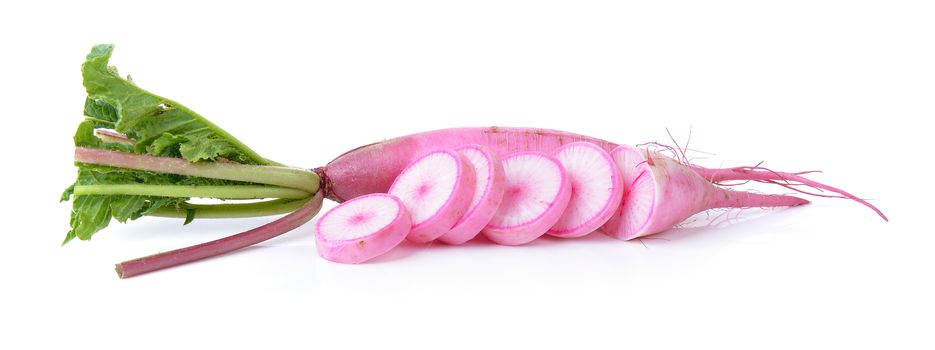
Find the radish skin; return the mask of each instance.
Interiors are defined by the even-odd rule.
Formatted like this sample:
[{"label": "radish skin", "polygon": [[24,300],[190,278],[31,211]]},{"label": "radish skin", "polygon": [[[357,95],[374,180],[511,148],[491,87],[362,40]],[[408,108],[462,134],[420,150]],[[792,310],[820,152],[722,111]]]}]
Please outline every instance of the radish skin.
[{"label": "radish skin", "polygon": [[448,232],[453,226],[466,212],[473,196],[475,184],[475,171],[469,161],[462,155],[450,149],[441,149],[426,154],[405,168],[389,188],[388,193],[395,195],[403,202],[412,219],[412,228],[407,237],[410,241],[418,243],[427,243]]},{"label": "radish skin", "polygon": [[475,237],[487,224],[495,214],[501,202],[505,186],[504,171],[500,159],[491,153],[483,146],[474,144],[461,147],[455,150],[469,160],[475,171],[475,186],[471,204],[466,213],[455,224],[450,231],[441,236],[438,240],[448,244],[462,244]]},{"label": "radish skin", "polygon": [[479,144],[484,146],[493,154],[501,158],[519,152],[535,151],[551,154],[559,147],[565,144],[578,141],[585,141],[595,143],[609,152],[616,144],[587,136],[555,130],[531,128],[486,127],[484,128],[461,128],[445,129],[414,134],[391,139],[359,147],[340,155],[325,166],[314,170],[322,177],[326,197],[339,202],[369,193],[386,193],[396,177],[407,166],[426,153],[443,148],[453,149],[470,144]]},{"label": "radish skin", "polygon": [[560,219],[547,233],[553,236],[567,238],[581,237],[601,227],[614,213],[621,203],[623,192],[622,178],[617,166],[609,154],[597,145],[587,142],[574,142],[561,147],[556,151],[555,156],[562,164],[571,182],[572,194],[567,208]]},{"label": "radish skin", "polygon": [[501,204],[496,213],[482,232],[487,238],[496,243],[504,245],[519,245],[531,242],[542,235],[557,222],[568,205],[571,195],[571,184],[564,168],[558,160],[546,154],[537,152],[521,152],[503,159],[502,163],[505,175],[505,190]]},{"label": "radish skin", "polygon": [[347,201],[330,210],[320,218],[316,225],[316,246],[320,256],[332,262],[358,264],[384,254],[403,241],[412,227],[411,218],[400,198],[389,194],[370,194]]}]

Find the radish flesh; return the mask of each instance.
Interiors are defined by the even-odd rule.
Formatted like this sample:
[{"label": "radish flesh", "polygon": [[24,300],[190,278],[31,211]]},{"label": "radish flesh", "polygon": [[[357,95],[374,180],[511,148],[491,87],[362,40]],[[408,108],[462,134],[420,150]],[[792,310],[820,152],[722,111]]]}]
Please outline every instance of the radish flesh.
[{"label": "radish flesh", "polygon": [[412,228],[407,237],[408,240],[418,243],[427,243],[447,233],[466,212],[472,200],[475,184],[475,171],[469,161],[462,155],[452,150],[444,149],[431,152],[416,160],[402,171],[391,186],[388,192],[400,198],[411,216]]},{"label": "radish flesh", "polygon": [[601,227],[614,213],[620,204],[623,196],[623,189],[620,171],[609,154],[597,145],[587,142],[575,142],[564,145],[556,151],[555,156],[562,164],[571,182],[572,193],[568,206],[559,220],[547,233],[557,237],[570,238],[583,236]]},{"label": "radish flesh", "polygon": [[491,153],[484,146],[473,144],[455,150],[461,154],[470,162],[475,171],[475,186],[471,203],[466,213],[459,220],[450,231],[438,238],[442,242],[449,244],[461,244],[475,237],[487,224],[495,214],[502,200],[504,189],[504,171],[499,158]]},{"label": "radish flesh", "polygon": [[532,152],[523,152],[504,158],[502,162],[506,184],[502,202],[496,213],[482,232],[489,239],[501,245],[519,245],[527,243],[541,236],[558,221],[568,204],[571,196],[571,185],[564,168],[558,160],[544,153]]},{"label": "radish flesh", "polygon": [[410,216],[401,200],[395,196],[388,194],[370,194],[347,201],[328,211],[317,223],[315,237],[319,255],[328,260],[341,263],[360,263],[384,254],[402,242],[412,227]]}]

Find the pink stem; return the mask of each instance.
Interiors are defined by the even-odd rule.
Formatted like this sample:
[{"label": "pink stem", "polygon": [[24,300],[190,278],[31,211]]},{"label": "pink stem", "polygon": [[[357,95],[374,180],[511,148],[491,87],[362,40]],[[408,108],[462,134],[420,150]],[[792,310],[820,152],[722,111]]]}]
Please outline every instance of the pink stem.
[{"label": "pink stem", "polygon": [[116,265],[116,272],[120,278],[126,278],[196,261],[230,252],[256,244],[270,239],[292,230],[311,220],[321,208],[323,199],[322,191],[318,191],[303,207],[279,219],[264,225],[235,235],[196,245],[123,262]]},{"label": "pink stem", "polygon": [[[864,200],[840,189],[811,180],[796,174],[783,172],[778,172],[762,167],[741,167],[717,169],[713,169],[691,165],[692,169],[701,176],[716,184],[724,181],[741,180],[750,180],[759,182],[776,184],[801,192],[803,192],[790,186],[790,181],[800,183],[816,189],[828,191],[839,194],[844,198],[853,200],[866,206],[875,212],[887,222],[888,218],[878,208]],[[825,195],[811,194],[812,195],[824,196]]]}]

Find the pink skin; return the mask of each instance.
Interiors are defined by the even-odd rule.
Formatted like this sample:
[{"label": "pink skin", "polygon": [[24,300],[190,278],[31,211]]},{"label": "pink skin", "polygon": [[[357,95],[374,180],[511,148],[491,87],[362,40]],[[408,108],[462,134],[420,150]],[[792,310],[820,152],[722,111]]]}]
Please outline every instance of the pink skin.
[{"label": "pink skin", "polygon": [[[503,197],[505,176],[500,159],[496,156],[487,151],[485,147],[478,145],[468,145],[455,150],[465,155],[470,154],[474,157],[467,158],[481,160],[484,164],[483,168],[474,163],[476,185],[472,200],[473,206],[469,208],[466,214],[462,216],[450,231],[441,236],[438,240],[448,244],[462,244],[475,237],[487,224],[496,213]],[[484,174],[479,172],[482,168],[487,170]]]},{"label": "pink skin", "polygon": [[[325,214],[317,221],[315,238],[318,252],[321,257],[334,262],[355,264],[363,262],[384,254],[403,241],[411,229],[411,218],[401,200],[395,196],[387,194],[370,194],[342,203]],[[347,232],[354,229],[361,230],[362,235],[356,235],[349,237]],[[385,224],[369,231],[367,225],[372,225],[377,221]],[[335,233],[328,230],[341,227],[346,228]]]},{"label": "pink skin", "polygon": [[[475,173],[472,165],[464,156],[452,150],[444,149],[425,154],[403,169],[388,191],[401,199],[412,217],[412,228],[407,237],[411,241],[417,243],[428,243],[448,232],[467,211],[474,193],[475,185]],[[435,196],[443,196],[444,201],[438,208],[425,208]],[[439,158],[444,164],[453,164],[452,168],[448,169],[429,166],[427,162],[433,162]],[[453,176],[453,185],[449,188],[441,188],[442,183],[439,177]],[[428,210],[432,211],[427,215],[421,215]]]},{"label": "pink skin", "polygon": [[[570,180],[560,162],[555,158],[543,153],[535,152],[521,152],[505,158],[502,161],[505,173],[506,187],[501,205],[494,217],[482,232],[487,238],[496,243],[504,245],[519,245],[531,242],[542,235],[558,221],[567,207],[571,197],[571,187]],[[537,189],[533,186],[544,186],[533,182],[550,178],[558,180],[557,191],[539,199],[534,194]],[[518,223],[508,223],[509,221],[525,211],[537,209],[535,203],[541,203],[547,205],[538,212],[533,212],[530,219]],[[522,171],[523,166],[515,164],[534,161],[537,167],[529,173],[542,174],[537,178],[528,177]]]},{"label": "pink skin", "polygon": [[[572,194],[568,207],[557,223],[546,233],[553,236],[565,238],[581,237],[592,232],[600,227],[609,220],[621,203],[623,192],[623,186],[622,177],[614,161],[609,154],[597,145],[587,142],[574,142],[561,147],[556,151],[555,156],[564,166],[572,184]],[[586,187],[594,183],[602,183],[601,188],[597,189]]]},{"label": "pink skin", "polygon": [[661,232],[669,229],[696,213],[715,208],[737,208],[795,206],[809,204],[807,200],[791,196],[781,195],[768,195],[730,190],[716,186],[688,167],[668,157],[627,146],[620,146],[611,153],[624,175],[625,181],[629,181],[624,202],[618,209],[613,218],[604,225],[603,230],[612,237],[626,240]]},{"label": "pink skin", "polygon": [[618,145],[609,142],[581,135],[547,129],[488,127],[486,128],[458,128],[424,132],[395,138],[359,147],[347,152],[328,163],[325,167],[314,169],[322,178],[326,197],[339,202],[365,194],[386,192],[398,174],[408,165],[422,155],[435,150],[445,148],[453,149],[470,144],[484,145],[493,154],[501,158],[516,152],[527,151],[535,151],[551,154],[559,147],[567,143],[578,141],[586,141],[594,143],[609,151]]}]

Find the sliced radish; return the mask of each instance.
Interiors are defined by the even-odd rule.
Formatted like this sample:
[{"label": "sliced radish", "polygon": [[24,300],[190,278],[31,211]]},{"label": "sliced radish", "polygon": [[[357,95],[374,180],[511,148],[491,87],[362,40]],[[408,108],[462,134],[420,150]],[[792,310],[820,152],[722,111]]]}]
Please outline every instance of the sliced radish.
[{"label": "sliced radish", "polygon": [[471,203],[465,215],[460,218],[455,224],[450,231],[438,238],[442,242],[449,244],[461,244],[475,237],[487,224],[494,215],[501,202],[504,190],[504,170],[498,157],[490,152],[483,146],[473,144],[458,148],[457,151],[468,159],[475,171],[475,186]]},{"label": "sliced radish", "polygon": [[601,227],[614,213],[621,203],[623,192],[622,179],[616,164],[609,154],[597,145],[589,142],[574,142],[565,145],[556,150],[555,156],[564,167],[571,184],[572,192],[570,202],[559,220],[547,233],[553,236],[569,238],[583,236]]},{"label": "sliced radish", "polygon": [[412,229],[406,239],[419,243],[429,242],[448,232],[453,226],[466,212],[472,200],[475,184],[475,172],[469,161],[463,156],[452,150],[438,150],[420,158],[405,168],[390,187],[389,193],[399,197],[412,217]]},{"label": "sliced radish", "polygon": [[400,198],[389,194],[371,194],[349,200],[328,211],[317,223],[315,236],[319,255],[328,260],[341,263],[360,263],[386,253],[404,240],[411,228],[411,218]]},{"label": "sliced radish", "polygon": [[532,152],[516,153],[502,160],[505,177],[505,190],[502,201],[496,213],[482,232],[489,239],[499,244],[508,245],[518,245],[530,242],[543,234],[558,221],[569,202],[571,194],[571,185],[563,167],[558,160],[544,153]]},{"label": "sliced radish", "polygon": [[644,157],[636,147],[623,145],[615,148],[610,153],[623,177],[624,185],[624,195],[622,203],[602,228],[605,233],[618,239],[631,239],[646,226],[653,211],[656,195],[656,184]]}]

